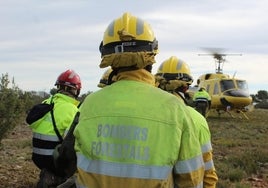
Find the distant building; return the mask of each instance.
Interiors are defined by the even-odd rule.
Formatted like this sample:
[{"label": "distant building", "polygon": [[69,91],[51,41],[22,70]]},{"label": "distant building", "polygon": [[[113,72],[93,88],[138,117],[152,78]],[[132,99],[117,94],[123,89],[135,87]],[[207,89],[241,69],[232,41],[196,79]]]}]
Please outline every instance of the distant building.
[{"label": "distant building", "polygon": [[32,94],[38,96],[43,97],[41,98],[45,98],[50,96],[50,94],[44,91],[31,91]]}]

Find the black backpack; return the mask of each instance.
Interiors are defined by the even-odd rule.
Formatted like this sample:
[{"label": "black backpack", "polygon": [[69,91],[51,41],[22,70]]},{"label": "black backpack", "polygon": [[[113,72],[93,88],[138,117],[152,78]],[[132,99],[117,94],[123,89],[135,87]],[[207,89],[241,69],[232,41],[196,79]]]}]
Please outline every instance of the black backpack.
[{"label": "black backpack", "polygon": [[26,121],[29,125],[40,119],[49,112],[51,113],[52,120],[55,133],[56,133],[61,143],[63,140],[63,139],[58,130],[56,124],[53,111],[54,105],[53,101],[53,97],[51,97],[51,100],[49,104],[47,103],[42,103],[34,105],[28,113],[26,119]]}]

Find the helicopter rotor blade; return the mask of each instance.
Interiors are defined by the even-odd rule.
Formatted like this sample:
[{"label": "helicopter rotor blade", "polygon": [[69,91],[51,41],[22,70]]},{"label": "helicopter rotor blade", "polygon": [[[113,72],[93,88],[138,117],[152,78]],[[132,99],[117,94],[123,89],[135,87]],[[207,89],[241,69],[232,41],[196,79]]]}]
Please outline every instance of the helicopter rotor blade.
[{"label": "helicopter rotor blade", "polygon": [[216,73],[222,73],[223,69],[223,65],[226,61],[227,63],[226,56],[242,56],[242,54],[236,54],[226,53],[222,53],[223,49],[219,48],[204,48],[208,51],[210,51],[210,53],[197,54],[199,55],[197,56],[211,56],[215,59]]}]

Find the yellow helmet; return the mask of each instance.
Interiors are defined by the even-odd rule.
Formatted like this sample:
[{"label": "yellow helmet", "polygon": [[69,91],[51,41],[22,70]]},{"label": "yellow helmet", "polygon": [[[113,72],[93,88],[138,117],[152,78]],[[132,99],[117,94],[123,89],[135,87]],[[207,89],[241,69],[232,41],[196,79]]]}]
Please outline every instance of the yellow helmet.
[{"label": "yellow helmet", "polygon": [[158,46],[158,42],[155,38],[154,33],[149,24],[141,19],[131,15],[130,13],[124,13],[123,16],[118,18],[111,22],[104,33],[103,40],[100,45],[100,51],[102,56],[115,53],[126,52],[152,52],[157,53]]},{"label": "yellow helmet", "polygon": [[[110,85],[109,82],[109,77],[113,70],[111,69],[113,68],[108,68],[103,74],[97,86],[100,88],[104,88],[105,86]],[[111,83],[115,82],[116,78],[115,80],[115,76],[113,76],[111,82]]]},{"label": "yellow helmet", "polygon": [[159,67],[156,75],[164,77],[167,80],[180,80],[185,82],[190,85],[193,81],[193,79],[190,72],[190,69],[187,63],[186,63],[180,59],[179,59],[175,56],[171,56],[171,57],[164,61]]}]

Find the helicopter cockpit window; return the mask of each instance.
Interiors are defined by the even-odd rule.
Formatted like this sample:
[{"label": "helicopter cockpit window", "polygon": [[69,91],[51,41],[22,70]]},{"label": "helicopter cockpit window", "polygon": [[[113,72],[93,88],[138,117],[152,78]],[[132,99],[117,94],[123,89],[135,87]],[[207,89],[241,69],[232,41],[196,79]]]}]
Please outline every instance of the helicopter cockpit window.
[{"label": "helicopter cockpit window", "polygon": [[222,92],[227,90],[234,89],[235,88],[235,84],[234,84],[233,80],[224,80],[220,81],[221,90]]},{"label": "helicopter cockpit window", "polygon": [[246,81],[242,80],[236,80],[237,87],[240,89],[247,90],[248,88]]}]

